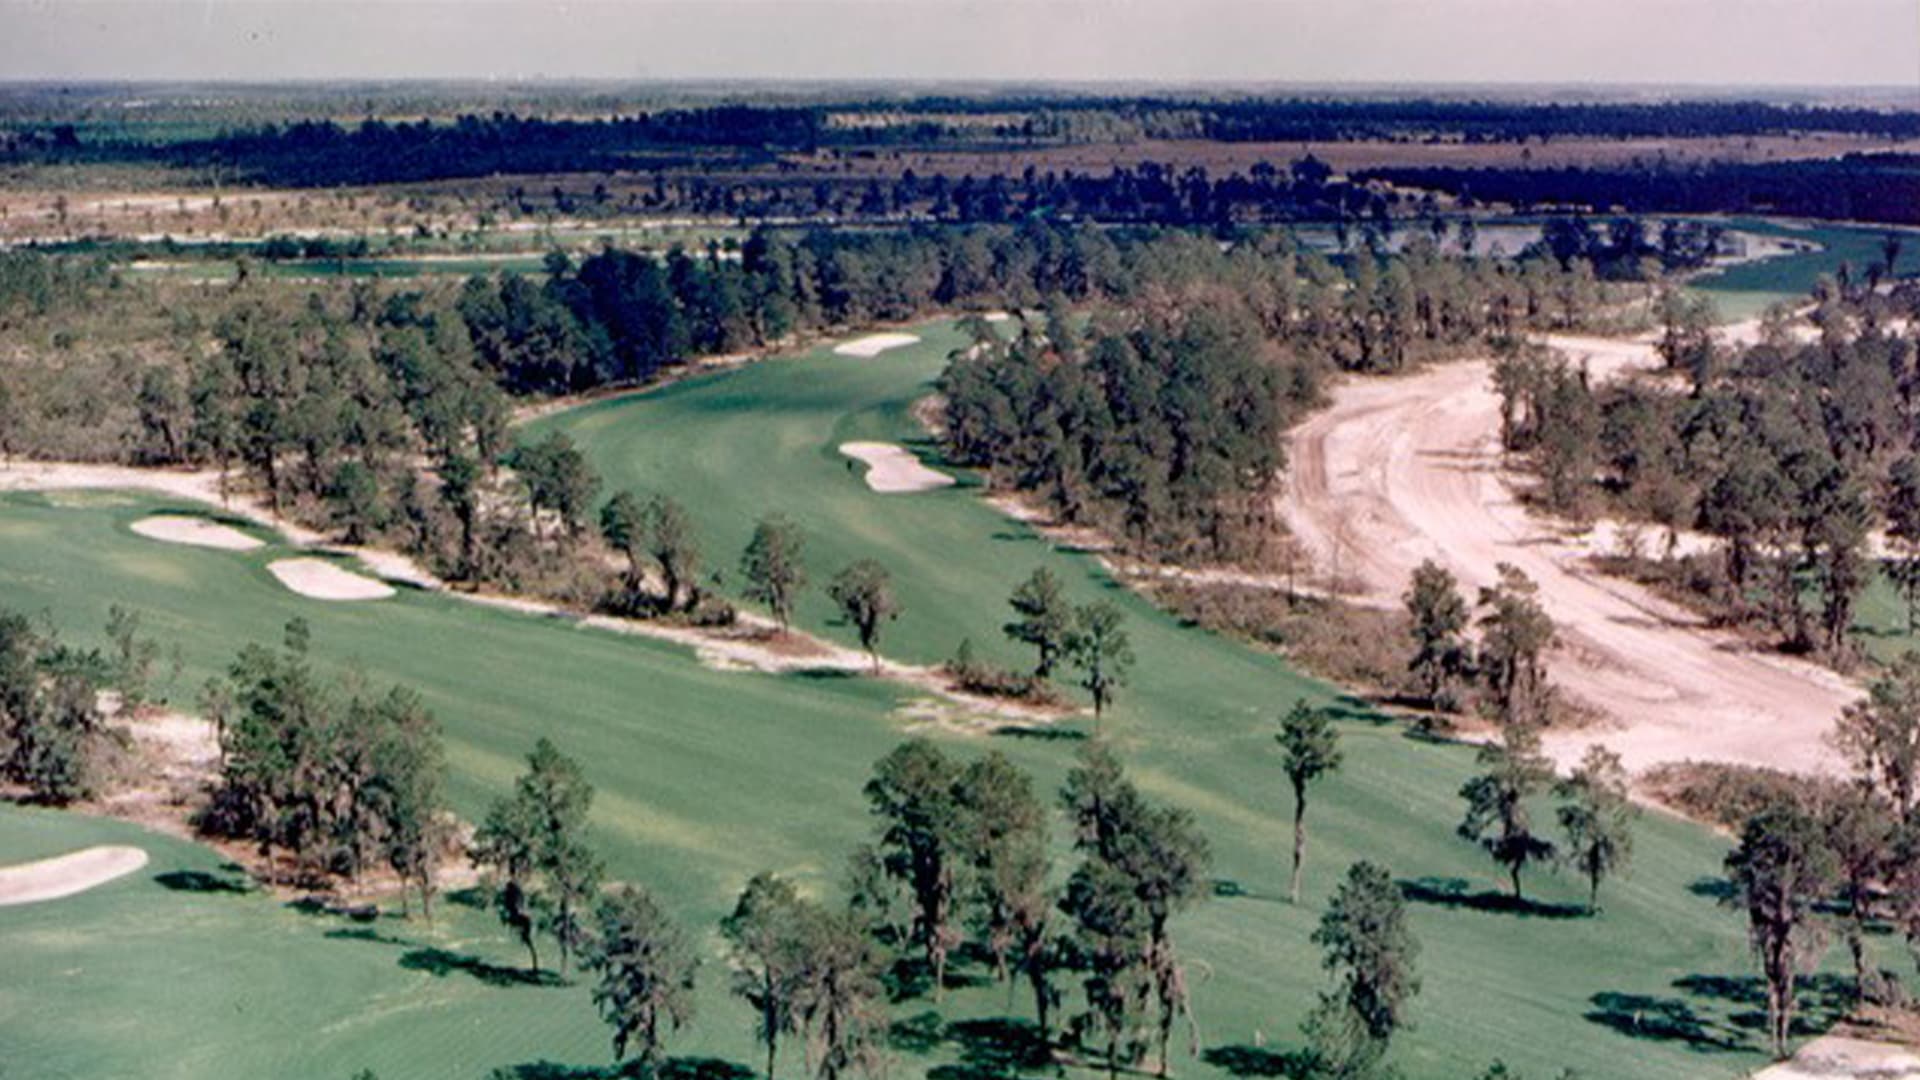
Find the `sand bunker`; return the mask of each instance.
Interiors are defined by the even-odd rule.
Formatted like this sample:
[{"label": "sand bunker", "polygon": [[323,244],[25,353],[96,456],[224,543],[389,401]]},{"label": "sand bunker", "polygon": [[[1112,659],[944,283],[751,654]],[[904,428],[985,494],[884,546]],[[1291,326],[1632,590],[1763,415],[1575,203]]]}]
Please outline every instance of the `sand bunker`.
[{"label": "sand bunker", "polygon": [[250,550],[264,546],[261,541],[235,528],[198,517],[167,515],[155,515],[134,522],[130,527],[135,533],[148,538],[165,542],[236,551]]},{"label": "sand bunker", "polygon": [[1753,1080],[1898,1080],[1920,1080],[1920,1057],[1907,1048],[1840,1035],[1828,1035],[1805,1044],[1789,1061],[1776,1064],[1753,1074]]},{"label": "sand bunker", "polygon": [[1001,323],[1009,321],[1011,317],[1010,313],[1003,311],[992,311],[984,314],[983,319],[990,323]]},{"label": "sand bunker", "polygon": [[843,343],[835,347],[833,351],[836,355],[870,358],[892,349],[917,343],[921,338],[912,334],[895,332],[873,334]]},{"label": "sand bunker", "polygon": [[873,442],[847,442],[837,448],[843,454],[867,464],[865,481],[872,490],[883,493],[913,493],[955,484],[955,478],[924,466],[911,452],[896,444]]},{"label": "sand bunker", "polygon": [[354,573],[326,560],[310,557],[275,560],[267,569],[287,588],[310,598],[334,601],[349,601],[381,599],[394,595],[395,590],[382,582]]},{"label": "sand bunker", "polygon": [[138,870],[149,862],[147,853],[139,847],[111,845],[92,847],[51,858],[0,868],[0,906],[24,904],[52,900],[74,895]]}]

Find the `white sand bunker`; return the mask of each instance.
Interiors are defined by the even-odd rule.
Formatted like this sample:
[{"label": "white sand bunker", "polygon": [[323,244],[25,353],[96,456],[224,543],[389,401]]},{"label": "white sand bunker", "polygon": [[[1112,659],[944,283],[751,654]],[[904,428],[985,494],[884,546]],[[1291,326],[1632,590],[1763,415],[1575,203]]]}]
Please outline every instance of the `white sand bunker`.
[{"label": "white sand bunker", "polygon": [[1920,1077],[1920,1058],[1911,1050],[1898,1046],[1839,1035],[1827,1035],[1806,1044],[1788,1061],[1776,1064],[1753,1074],[1753,1080],[1915,1080]]},{"label": "white sand bunker", "polygon": [[882,493],[909,493],[929,490],[955,484],[954,478],[925,466],[910,452],[897,444],[874,442],[847,442],[838,446],[841,453],[866,464],[865,481],[872,490]]},{"label": "white sand bunker", "polygon": [[148,863],[148,855],[143,849],[131,846],[110,845],[91,847],[56,857],[0,868],[0,906],[24,904],[58,899],[77,894],[138,870]]},{"label": "white sand bunker", "polygon": [[235,551],[251,550],[264,546],[261,541],[235,528],[198,517],[170,515],[155,515],[134,522],[130,527],[137,534],[159,541]]},{"label": "white sand bunker", "polygon": [[395,590],[387,584],[352,572],[324,559],[308,557],[278,560],[268,565],[268,569],[286,588],[311,598],[334,601],[349,601],[381,599],[393,596]]},{"label": "white sand bunker", "polygon": [[914,334],[895,332],[873,334],[843,343],[835,347],[833,351],[837,355],[867,358],[874,357],[888,350],[917,343],[921,339]]},{"label": "white sand bunker", "polygon": [[1009,312],[1003,311],[990,311],[983,315],[984,320],[989,323],[1001,323],[1009,321],[1012,317]]}]

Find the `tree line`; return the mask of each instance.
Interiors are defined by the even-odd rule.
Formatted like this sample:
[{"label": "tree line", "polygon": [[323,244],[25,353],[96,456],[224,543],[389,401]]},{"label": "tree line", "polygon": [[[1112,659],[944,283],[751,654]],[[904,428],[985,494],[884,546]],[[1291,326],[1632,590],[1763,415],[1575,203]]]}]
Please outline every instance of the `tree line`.
[{"label": "tree line", "polygon": [[939,383],[944,400],[943,451],[956,463],[987,468],[996,484],[1040,497],[1063,522],[1096,524],[1146,554],[1224,561],[1257,559],[1273,532],[1271,496],[1282,466],[1281,433],[1318,400],[1321,381],[1330,370],[1390,372],[1477,342],[1521,335],[1531,328],[1580,326],[1604,317],[1606,292],[1583,257],[1508,261],[1444,259],[1424,236],[1403,255],[1357,252],[1340,266],[1295,248],[1282,236],[1264,235],[1226,250],[1194,240],[1166,254],[1182,271],[1119,311],[1100,310],[1084,326],[1062,305],[1010,342],[984,323],[974,325],[974,344],[954,357]]},{"label": "tree line", "polygon": [[1910,225],[1920,223],[1920,211],[1909,194],[1916,156],[1896,153],[1851,153],[1836,159],[1772,162],[1657,163],[1628,166],[1569,166],[1550,168],[1506,168],[1397,167],[1357,170],[1357,182],[1383,182],[1422,190],[1445,192],[1471,203],[1502,203],[1521,211],[1550,207],[1586,207],[1603,213],[1616,209],[1633,214],[1779,214],[1839,221],[1866,221]]},{"label": "tree line", "polygon": [[[1716,340],[1703,305],[1671,294],[1662,304],[1659,352],[1669,374],[1595,386],[1568,361],[1540,347],[1518,346],[1497,361],[1493,378],[1503,403],[1502,441],[1540,477],[1536,495],[1549,509],[1579,517],[1597,510],[1619,514],[1666,533],[1652,544],[1659,560],[1635,568],[1692,595],[1722,619],[1763,627],[1789,650],[1821,652],[1844,664],[1858,659],[1850,633],[1859,597],[1877,566],[1870,538],[1882,526],[1892,539],[1891,571],[1903,583],[1915,581],[1912,537],[1920,537],[1920,461],[1915,458],[1920,377],[1913,340],[1898,329],[1920,300],[1911,285],[1884,292],[1874,286],[1890,276],[1901,245],[1893,238],[1878,269],[1824,283],[1813,302],[1813,337],[1798,334],[1780,317],[1766,323],[1758,343],[1734,349]],[[1719,555],[1674,557],[1681,530],[1699,529],[1719,540]]]},{"label": "tree line", "polygon": [[1669,138],[1772,135],[1824,131],[1895,138],[1912,136],[1920,126],[1913,113],[1858,107],[1786,105],[1754,101],[1597,102],[1572,104],[1491,100],[1132,97],[995,95],[934,95],[905,100],[679,103],[642,110],[610,102],[607,117],[549,117],[513,111],[467,112],[447,119],[389,120],[372,117],[350,126],[323,119],[295,118],[183,139],[123,130],[101,138],[91,128],[61,121],[14,124],[0,138],[0,160],[31,162],[156,162],[194,167],[214,160],[251,181],[286,186],[395,183],[472,176],[618,170],[652,158],[671,160],[728,153],[766,160],[776,153],[909,147],[1013,150],[1038,145],[1165,139],[1314,142],[1451,138],[1474,144],[1561,138]]}]

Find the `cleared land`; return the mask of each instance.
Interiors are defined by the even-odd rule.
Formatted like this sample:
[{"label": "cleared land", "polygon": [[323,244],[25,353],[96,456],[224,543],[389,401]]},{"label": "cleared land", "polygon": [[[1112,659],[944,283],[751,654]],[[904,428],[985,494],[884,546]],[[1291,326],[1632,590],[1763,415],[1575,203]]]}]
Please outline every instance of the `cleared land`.
[{"label": "cleared land", "polygon": [[[1561,641],[1548,660],[1554,683],[1612,720],[1604,726],[1549,736],[1549,750],[1566,763],[1597,741],[1617,750],[1631,768],[1690,758],[1799,769],[1837,767],[1837,756],[1825,740],[1834,718],[1860,691],[1823,667],[1754,649],[1644,588],[1599,574],[1588,565],[1589,546],[1521,505],[1498,444],[1499,405],[1485,360],[1440,365],[1400,379],[1350,379],[1335,389],[1330,406],[1296,428],[1283,513],[1319,564],[1358,588],[1362,598],[1383,605],[1397,604],[1416,565],[1430,557],[1454,572],[1467,595],[1496,582],[1498,563],[1514,564],[1540,585],[1542,604],[1558,624]],[[1560,339],[1553,343],[1588,363],[1597,379],[1656,363],[1650,343]]]}]

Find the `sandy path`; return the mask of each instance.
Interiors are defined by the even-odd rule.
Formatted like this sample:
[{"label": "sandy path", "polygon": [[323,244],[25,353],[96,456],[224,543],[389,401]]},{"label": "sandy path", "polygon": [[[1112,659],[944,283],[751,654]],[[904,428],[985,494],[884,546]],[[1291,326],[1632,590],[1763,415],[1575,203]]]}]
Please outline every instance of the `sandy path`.
[{"label": "sandy path", "polygon": [[137,534],[160,541],[226,550],[246,551],[263,547],[263,542],[237,529],[201,518],[170,515],[154,515],[132,523],[130,529]]},{"label": "sandy path", "polygon": [[56,857],[0,868],[0,906],[34,903],[62,898],[80,893],[135,871],[148,864],[148,855],[143,849],[130,846],[109,845],[91,847]]},{"label": "sandy path", "polygon": [[289,589],[304,596],[327,601],[354,601],[384,599],[394,595],[396,590],[383,582],[357,574],[326,560],[311,557],[275,560],[266,567],[273,576]]},{"label": "sandy path", "polygon": [[832,350],[836,355],[866,358],[874,357],[888,350],[914,344],[921,340],[917,335],[900,332],[884,332],[867,335],[838,345]]},{"label": "sandy path", "polygon": [[[1329,568],[1365,602],[1396,606],[1416,565],[1431,557],[1455,572],[1467,597],[1496,580],[1496,563],[1513,563],[1540,585],[1543,605],[1561,628],[1562,641],[1549,658],[1553,681],[1579,700],[1600,710],[1608,723],[1550,737],[1547,748],[1563,763],[1575,759],[1594,741],[1619,751],[1631,769],[1688,758],[1798,769],[1833,769],[1839,763],[1824,739],[1840,709],[1860,692],[1843,678],[1813,664],[1755,651],[1641,587],[1600,575],[1585,564],[1586,544],[1564,538],[1553,523],[1531,516],[1515,498],[1497,446],[1498,406],[1486,361],[1445,364],[1407,377],[1348,380],[1334,390],[1331,405],[1294,430],[1283,512],[1318,567]],[[1597,378],[1652,362],[1649,343],[1560,338],[1551,343],[1588,362]]]},{"label": "sandy path", "polygon": [[953,477],[925,466],[914,454],[898,444],[856,441],[840,444],[839,452],[866,464],[865,481],[872,490],[882,493],[914,493],[952,485],[956,482]]}]

